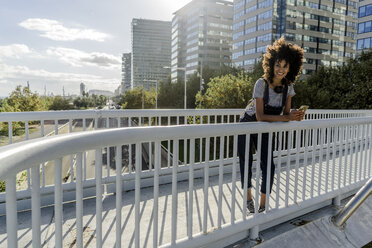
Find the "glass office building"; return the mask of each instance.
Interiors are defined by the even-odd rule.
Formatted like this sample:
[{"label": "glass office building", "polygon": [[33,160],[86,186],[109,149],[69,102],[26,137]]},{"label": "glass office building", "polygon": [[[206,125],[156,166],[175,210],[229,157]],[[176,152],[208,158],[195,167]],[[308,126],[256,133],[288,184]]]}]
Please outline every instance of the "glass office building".
[{"label": "glass office building", "polygon": [[[172,60],[171,64],[172,70],[171,72],[172,82],[178,78],[184,79],[185,68],[187,75],[193,74],[200,65],[207,66],[212,69],[218,69],[223,65],[231,65],[232,33],[232,27],[233,5],[232,1],[216,0],[193,0],[182,8],[176,11],[172,20]],[[181,70],[176,68],[183,68]]]},{"label": "glass office building", "polygon": [[372,48],[372,0],[367,0],[363,1],[360,1],[359,4],[358,16],[359,18],[358,28],[357,41],[357,51],[358,53],[364,50]]},{"label": "glass office building", "polygon": [[234,0],[233,49],[232,59],[235,66],[242,67],[248,70],[252,69],[254,64],[258,62],[266,50],[267,45],[271,45],[273,41],[283,36],[287,41],[300,45],[305,51],[305,58],[303,70],[303,74],[309,74],[316,70],[320,65],[331,66],[341,65],[350,57],[355,56],[357,23],[358,19],[357,8],[357,2],[349,0],[325,0],[321,1],[295,0]]},{"label": "glass office building", "polygon": [[155,83],[160,80],[166,80],[170,73],[171,49],[171,21],[164,21],[141,19],[133,19],[131,24],[132,30],[132,43],[131,78],[131,88],[142,86],[148,90],[155,86]]},{"label": "glass office building", "polygon": [[131,53],[123,53],[122,58],[122,74],[121,91],[120,93],[125,93],[125,91],[131,88]]}]

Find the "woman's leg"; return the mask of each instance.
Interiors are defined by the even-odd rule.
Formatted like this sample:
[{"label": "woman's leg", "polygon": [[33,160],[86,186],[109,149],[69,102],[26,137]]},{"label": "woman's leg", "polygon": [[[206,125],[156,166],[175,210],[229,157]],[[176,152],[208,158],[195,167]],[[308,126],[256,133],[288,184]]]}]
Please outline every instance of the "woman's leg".
[{"label": "woman's leg", "polygon": [[[241,186],[244,191],[244,182],[245,162],[246,141],[246,135],[239,135],[238,138],[238,150],[239,160],[241,179]],[[252,184],[251,186],[252,174],[252,169],[253,157],[255,137],[257,140],[257,135],[251,135],[250,140],[250,149],[248,157],[248,169],[247,196],[247,200],[251,200],[252,199],[251,190]]]},{"label": "woman's leg", "polygon": [[273,138],[272,147],[270,153],[271,151],[271,160],[269,165],[270,171],[270,176],[269,191],[266,187],[267,183],[267,175],[268,159],[267,161],[268,155],[268,136],[270,136],[266,133],[262,135],[261,156],[261,163],[260,165],[262,173],[261,190],[261,195],[260,206],[265,206],[266,200],[266,198],[267,190],[269,195],[270,193],[272,188],[275,170],[275,166],[273,158],[274,140],[274,136]]}]

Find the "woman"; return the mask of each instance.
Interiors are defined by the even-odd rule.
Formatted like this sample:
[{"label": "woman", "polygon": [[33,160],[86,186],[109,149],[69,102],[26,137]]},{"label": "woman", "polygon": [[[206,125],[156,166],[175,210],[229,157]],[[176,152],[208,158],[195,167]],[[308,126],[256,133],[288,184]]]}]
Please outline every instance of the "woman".
[{"label": "woman", "polygon": [[[291,99],[295,94],[293,86],[302,69],[303,51],[299,46],[288,43],[288,45],[283,37],[274,42],[273,46],[268,46],[263,58],[262,64],[264,71],[263,77],[257,80],[254,87],[253,98],[245,110],[244,114],[239,122],[267,121],[268,122],[299,121],[303,119],[304,115],[303,111],[294,110],[290,111],[291,107]],[[260,206],[258,212],[265,211],[265,207],[267,188],[266,190],[268,146],[268,133],[262,134],[260,167],[262,172],[261,193]],[[253,154],[257,144],[257,134],[250,135],[250,146],[248,166],[248,174],[247,207],[250,213],[255,213],[254,203],[252,199],[251,188]],[[242,189],[244,186],[244,172],[246,135],[239,135],[238,140],[238,149],[240,166]],[[274,176],[275,166],[273,160],[273,148],[271,149],[270,178],[270,186],[269,193],[271,192]],[[272,143],[274,148],[274,141]]]}]

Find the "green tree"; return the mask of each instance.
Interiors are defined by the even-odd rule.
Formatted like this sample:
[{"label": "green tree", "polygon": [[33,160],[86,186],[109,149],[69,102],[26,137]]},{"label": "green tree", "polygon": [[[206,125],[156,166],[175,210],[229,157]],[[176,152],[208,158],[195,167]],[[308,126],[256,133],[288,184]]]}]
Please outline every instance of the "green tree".
[{"label": "green tree", "polygon": [[151,91],[147,91],[142,87],[136,87],[135,89],[129,90],[126,91],[121,100],[118,104],[121,104],[121,108],[126,109],[141,109],[143,105],[144,109],[150,109],[155,108],[155,92],[154,87]]},{"label": "green tree", "polygon": [[252,79],[255,82],[260,78],[263,76],[264,72],[262,65],[262,55],[261,57],[258,61],[258,62],[254,64],[252,71],[248,72],[248,74]]},{"label": "green tree", "polygon": [[172,84],[171,79],[169,76],[165,82],[161,81],[159,85],[158,100],[158,107],[161,108],[183,108],[184,106],[184,83],[181,79],[176,82]]},{"label": "green tree", "polygon": [[10,96],[4,99],[1,107],[0,112],[18,112],[33,111],[37,111],[44,110],[43,108],[44,106],[37,93],[33,93],[28,87],[23,87],[19,85],[16,88],[13,92],[11,92]]},{"label": "green tree", "polygon": [[73,109],[73,105],[71,105],[69,100],[65,99],[64,98],[60,96],[55,96],[57,97],[54,97],[50,106],[49,105],[49,110],[68,110]]},{"label": "green tree", "polygon": [[[43,103],[40,99],[37,93],[32,92],[28,87],[17,86],[15,90],[11,92],[10,96],[3,100],[0,108],[0,112],[18,112],[33,111],[37,111],[46,110]],[[17,135],[21,131],[25,131],[23,130],[24,122],[13,122],[12,129],[13,135]],[[8,133],[8,123],[1,123],[0,129],[0,133],[4,135]]]},{"label": "green tree", "polygon": [[297,82],[295,90],[297,95],[294,99],[293,106],[298,108],[300,105],[305,104],[314,109],[372,109],[372,103],[372,76],[372,49],[370,51],[363,53],[356,58],[348,60],[343,66],[331,67],[320,67],[317,72],[304,79]]},{"label": "green tree", "polygon": [[82,97],[78,97],[75,99],[74,99],[73,103],[76,108],[81,109],[87,109],[89,105],[89,98],[84,96]]},{"label": "green tree", "polygon": [[196,106],[196,96],[197,94],[200,90],[200,76],[196,72],[190,76],[187,82],[187,108],[192,109],[194,109]]},{"label": "green tree", "polygon": [[229,74],[224,76],[212,78],[208,84],[208,88],[205,94],[201,96],[200,93],[197,94],[196,99],[197,105],[201,102],[202,108],[244,108],[247,104],[252,95],[254,83],[251,77],[248,77],[245,73],[241,73],[236,76],[231,74]]},{"label": "green tree", "polygon": [[42,109],[44,110],[48,110],[53,101],[54,97],[46,96],[40,96],[40,100],[42,103],[42,107],[43,105]]}]

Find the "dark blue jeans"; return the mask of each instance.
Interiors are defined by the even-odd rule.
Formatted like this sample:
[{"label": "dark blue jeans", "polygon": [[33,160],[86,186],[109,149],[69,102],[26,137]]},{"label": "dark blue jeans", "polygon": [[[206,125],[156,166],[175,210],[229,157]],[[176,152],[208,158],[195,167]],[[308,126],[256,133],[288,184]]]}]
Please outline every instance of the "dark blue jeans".
[{"label": "dark blue jeans", "polygon": [[[262,133],[261,146],[260,167],[262,172],[261,189],[261,193],[266,194],[267,190],[266,188],[267,176],[267,169],[268,147],[269,133]],[[240,167],[241,179],[241,185],[244,189],[244,175],[245,167],[244,169],[245,161],[246,139],[246,135],[238,135],[238,151]],[[252,188],[252,172],[253,154],[257,149],[258,138],[258,134],[250,134],[250,145],[248,165],[248,188]],[[271,162],[269,166],[271,171],[270,176],[270,189],[269,193],[271,193],[273,182],[275,170],[275,165],[273,159],[273,155],[275,135],[273,135],[271,154]],[[243,118],[239,122],[245,122],[250,121]]]}]

